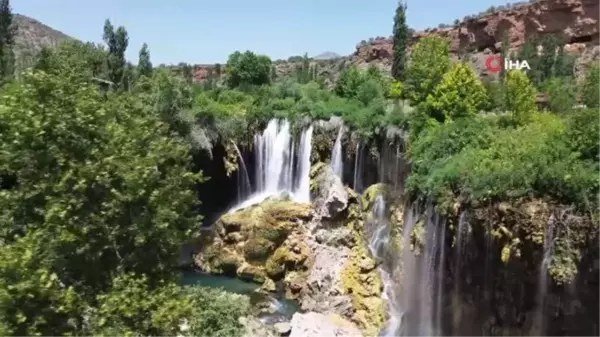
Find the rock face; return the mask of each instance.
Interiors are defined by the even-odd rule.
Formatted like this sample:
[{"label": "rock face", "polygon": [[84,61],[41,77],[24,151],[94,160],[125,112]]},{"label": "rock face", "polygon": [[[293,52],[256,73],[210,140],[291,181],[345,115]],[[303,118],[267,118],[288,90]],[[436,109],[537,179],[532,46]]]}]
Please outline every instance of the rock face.
[{"label": "rock face", "polygon": [[[510,44],[510,49],[515,49],[524,44],[526,36],[550,34],[556,34],[563,38],[566,43],[566,50],[572,54],[582,57],[580,69],[599,56],[599,2],[595,0],[545,0],[521,5],[473,18],[469,18],[450,28],[438,28],[414,33],[412,44],[416,43],[425,36],[435,35],[440,36],[449,40],[451,51],[455,56],[463,52],[471,54],[468,60],[474,64],[478,70],[483,68],[485,54],[499,53],[503,35],[507,32]],[[368,42],[364,41],[357,45],[355,54],[351,57],[354,64],[363,65],[374,63],[386,68],[391,67],[393,56],[393,43],[391,38],[379,37]]]},{"label": "rock face", "polygon": [[260,204],[222,216],[216,223],[212,235],[204,235],[198,252],[194,258],[195,265],[206,272],[228,275],[263,284],[263,291],[276,291],[281,284],[287,298],[296,300],[304,311],[327,315],[334,314],[353,322],[365,335],[376,335],[384,323],[385,311],[382,298],[382,285],[374,262],[368,253],[364,239],[362,214],[357,196],[353,191],[343,185],[326,164],[320,163],[313,167],[311,185],[314,196],[314,204],[302,204],[284,200],[267,200]]},{"label": "rock face", "polygon": [[360,330],[357,329],[353,324],[338,316],[332,315],[325,315],[312,312],[304,314],[297,313],[292,317],[291,326],[291,332],[290,337],[314,337],[318,336],[339,337],[356,337],[363,336]]},{"label": "rock face", "polygon": [[201,269],[207,272],[235,276],[245,280],[261,283],[265,282],[265,288],[271,288],[269,278],[277,280],[286,275],[286,271],[295,271],[305,269],[309,264],[308,249],[301,239],[295,232],[303,221],[309,220],[311,216],[310,205],[294,203],[289,201],[271,199],[257,205],[232,213],[223,215],[215,225],[215,229],[212,235],[205,235],[201,244],[201,252],[195,256],[195,264]]}]

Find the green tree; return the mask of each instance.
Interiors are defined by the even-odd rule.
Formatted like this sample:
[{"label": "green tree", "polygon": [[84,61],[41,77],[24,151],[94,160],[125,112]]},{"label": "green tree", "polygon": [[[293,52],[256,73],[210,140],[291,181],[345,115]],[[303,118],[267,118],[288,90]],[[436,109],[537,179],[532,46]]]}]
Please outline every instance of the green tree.
[{"label": "green tree", "polygon": [[570,77],[568,78],[574,77],[574,71],[575,59],[572,55],[566,54],[564,46],[559,46],[556,56],[553,68],[553,76],[556,77]]},{"label": "green tree", "polygon": [[[503,60],[509,58],[510,58],[510,43],[508,31],[506,31],[502,34],[501,47],[501,56]],[[501,83],[504,79],[506,70],[502,68],[499,75]]]},{"label": "green tree", "polygon": [[392,67],[392,74],[393,78],[399,81],[403,81],[405,77],[406,59],[407,61],[406,51],[410,38],[410,33],[406,21],[406,11],[407,7],[406,3],[399,2],[394,18],[393,37],[393,51],[394,57]]},{"label": "green tree", "polygon": [[0,83],[7,78],[12,77],[14,73],[15,61],[15,57],[13,49],[14,43],[15,27],[13,24],[13,16],[9,0],[0,0]]},{"label": "green tree", "polygon": [[53,253],[52,269],[63,283],[90,292],[107,289],[112,272],[122,270],[146,274],[150,277],[173,277],[172,266],[176,263],[180,246],[198,226],[200,220],[193,210],[197,203],[194,187],[202,175],[192,173],[190,167],[190,148],[176,137],[170,137],[166,126],[155,113],[136,100],[113,95],[106,97],[93,85],[45,73],[34,73],[25,75],[23,82],[10,85],[4,93],[11,98],[0,103],[0,163],[0,171],[9,173],[20,183],[9,190],[4,190],[0,199],[0,241],[7,245],[29,232],[42,229],[48,232],[46,246],[57,248]]},{"label": "green tree", "polygon": [[0,333],[4,336],[67,335],[83,335],[81,314],[84,308],[84,303],[80,295],[76,293],[73,287],[64,285],[57,274],[51,269],[52,261],[52,250],[49,246],[52,237],[44,230],[30,231],[23,237],[8,245],[4,244],[0,249]]},{"label": "green tree", "polygon": [[138,76],[143,76],[150,77],[152,73],[153,67],[152,69],[152,64],[150,58],[150,53],[148,49],[148,47],[146,43],[144,43],[139,53],[139,58],[138,62],[137,69]]},{"label": "green tree", "polygon": [[98,307],[94,311],[90,320],[92,324],[90,331],[93,335],[110,336],[120,335],[125,336],[143,335],[148,336],[174,336],[180,333],[180,325],[184,320],[192,317],[195,310],[192,298],[186,295],[177,284],[162,282],[155,286],[150,286],[150,280],[145,276],[137,276],[133,274],[124,274],[114,278],[109,292],[98,295]]},{"label": "green tree", "polygon": [[426,101],[427,96],[431,94],[442,79],[443,76],[450,67],[449,48],[449,43],[445,40],[436,36],[429,36],[420,40],[413,48],[411,55],[411,60],[408,66],[405,82],[404,81],[406,97],[411,100],[413,107]]},{"label": "green tree", "polygon": [[557,50],[559,46],[560,42],[558,38],[554,35],[544,35],[541,40],[542,52],[539,61],[538,72],[539,70],[539,78],[537,78],[537,85],[541,85],[547,81],[553,76],[555,65]]},{"label": "green tree", "polygon": [[573,109],[573,108],[577,102],[577,90],[574,79],[566,77],[555,77],[548,80],[548,81],[545,87],[547,93],[549,97],[548,106],[549,110],[558,113],[567,112]]},{"label": "green tree", "polygon": [[235,88],[244,85],[261,85],[270,83],[271,60],[267,56],[261,55],[257,55],[250,51],[243,53],[237,51],[230,55],[226,66],[227,72],[227,83],[230,88]]},{"label": "green tree", "polygon": [[485,88],[475,72],[470,66],[464,63],[457,63],[444,75],[441,83],[437,86],[432,94],[427,97],[427,105],[431,111],[430,115],[435,118],[441,121],[445,119],[454,119],[460,117],[469,116],[477,114],[482,107],[484,107],[487,101],[487,94]]},{"label": "green tree", "polygon": [[530,36],[526,38],[524,43],[519,50],[517,54],[518,60],[523,61],[527,61],[531,69],[526,73],[531,81],[536,84],[540,82],[541,76],[539,69],[540,57],[537,50],[538,46],[539,38],[536,36]]},{"label": "green tree", "polygon": [[582,98],[582,102],[589,108],[598,108],[600,103],[600,89],[599,80],[600,78],[599,73],[599,68],[598,64],[594,64],[589,68],[585,78],[581,94]]},{"label": "green tree", "polygon": [[126,29],[122,25],[115,30],[111,22],[107,19],[104,26],[104,33],[103,37],[104,41],[108,47],[107,64],[109,75],[109,80],[118,88],[122,88],[124,81],[124,75],[126,70],[127,62],[126,64],[125,54],[129,41]]},{"label": "green tree", "polygon": [[361,73],[359,69],[353,66],[343,69],[334,87],[334,91],[338,96],[348,98],[356,97],[358,92],[359,87],[364,83],[365,78]]},{"label": "green tree", "polygon": [[524,124],[530,121],[532,115],[536,110],[536,90],[525,73],[519,70],[508,71],[504,84],[504,101],[505,107],[511,114],[512,122],[518,125]]}]

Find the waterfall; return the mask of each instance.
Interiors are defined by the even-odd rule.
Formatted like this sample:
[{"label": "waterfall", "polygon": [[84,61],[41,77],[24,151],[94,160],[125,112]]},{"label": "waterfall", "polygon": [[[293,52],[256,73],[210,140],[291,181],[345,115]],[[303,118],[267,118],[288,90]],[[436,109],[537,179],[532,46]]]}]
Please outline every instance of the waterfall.
[{"label": "waterfall", "polygon": [[395,269],[388,257],[393,258],[390,253],[391,247],[390,243],[391,231],[391,226],[386,216],[386,206],[383,196],[377,196],[374,202],[371,217],[370,231],[371,233],[368,242],[369,249],[373,257],[380,261],[385,261],[379,269],[379,272],[384,286],[382,298],[387,302],[389,317],[385,327],[380,334],[381,336],[390,337],[396,336],[401,323],[402,315],[401,308],[397,300],[394,278],[392,276]]},{"label": "waterfall", "polygon": [[[281,121],[273,119],[268,124],[263,133],[255,135],[254,139],[255,157],[256,188],[250,196],[228,211],[232,212],[259,203],[271,196],[278,195],[285,193],[289,194],[294,201],[305,202],[310,202],[309,183],[310,159],[312,143],[312,126],[302,132],[300,144],[300,156],[297,163],[298,170],[294,171],[295,149],[295,143],[291,134],[289,122],[285,120]],[[295,188],[294,181],[299,181],[298,191]],[[300,175],[295,178],[295,174]]]},{"label": "waterfall", "polygon": [[454,282],[454,287],[452,295],[454,321],[459,322],[461,321],[462,315],[460,300],[462,290],[463,274],[462,276],[464,262],[463,257],[468,239],[469,241],[470,226],[466,221],[467,215],[467,211],[462,211],[459,216],[459,219],[454,250],[454,276],[453,274]]},{"label": "waterfall", "polygon": [[[405,214],[404,226],[402,263],[404,279],[400,295],[401,299],[402,313],[401,331],[402,335],[415,336],[428,336],[441,335],[442,331],[443,315],[442,310],[444,298],[444,272],[446,228],[445,223],[435,211],[433,205],[429,204],[423,216],[418,216],[419,212],[414,204]],[[425,229],[423,247],[415,247],[416,251],[411,250],[412,234],[417,226]]]},{"label": "waterfall", "polygon": [[310,182],[309,175],[311,166],[310,161],[312,145],[312,140],[313,126],[311,125],[306,131],[302,133],[300,144],[300,149],[299,156],[298,167],[297,171],[299,175],[299,181],[296,195],[299,201],[308,202],[310,201]]},{"label": "waterfall", "polygon": [[237,153],[239,159],[239,163],[237,173],[237,191],[238,203],[243,201],[251,194],[252,190],[248,173],[244,159],[236,143],[232,141],[233,146]]},{"label": "waterfall", "polygon": [[362,191],[362,145],[360,141],[356,145],[355,160],[353,188],[357,193],[361,193]]},{"label": "waterfall", "polygon": [[344,126],[342,125],[339,130],[332,152],[331,161],[331,166],[334,173],[343,180],[343,161],[341,141],[343,136]]},{"label": "waterfall", "polygon": [[545,334],[546,326],[544,317],[545,315],[546,299],[548,284],[548,268],[552,259],[553,253],[554,229],[556,220],[553,213],[548,220],[544,239],[543,256],[540,265],[538,280],[537,310],[536,311],[535,325],[536,333],[540,335]]}]

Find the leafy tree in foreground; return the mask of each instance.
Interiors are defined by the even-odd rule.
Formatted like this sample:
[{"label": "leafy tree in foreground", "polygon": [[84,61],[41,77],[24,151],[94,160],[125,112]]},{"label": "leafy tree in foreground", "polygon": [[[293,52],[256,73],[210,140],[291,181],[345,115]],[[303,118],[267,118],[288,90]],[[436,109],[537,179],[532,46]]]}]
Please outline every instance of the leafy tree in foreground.
[{"label": "leafy tree in foreground", "polygon": [[591,66],[585,78],[582,93],[582,102],[589,108],[598,108],[600,103],[600,67],[596,64]]},{"label": "leafy tree in foreground", "polygon": [[270,83],[271,61],[267,56],[261,55],[257,55],[250,51],[243,53],[237,51],[230,55],[226,67],[228,76],[227,77],[227,83],[230,88],[235,88],[244,85],[261,85]]},{"label": "leafy tree in foreground", "polygon": [[427,103],[432,112],[431,115],[439,120],[468,116],[477,114],[486,103],[487,95],[485,88],[475,72],[470,66],[464,63],[457,63],[445,74],[441,82],[427,99]]},{"label": "leafy tree in foreground", "polygon": [[407,56],[406,55],[406,51],[410,37],[410,32],[406,20],[406,11],[407,7],[406,3],[399,2],[394,19],[393,38],[393,47],[394,57],[392,67],[392,74],[393,78],[399,81],[404,81]]},{"label": "leafy tree in foreground", "polygon": [[536,110],[536,90],[531,84],[526,74],[519,70],[508,71],[504,84],[505,108],[511,113],[512,119],[515,124],[524,124],[528,122],[533,114]]},{"label": "leafy tree in foreground", "polygon": [[110,95],[107,101],[94,86],[49,74],[33,73],[25,76],[24,82],[9,86],[4,94],[11,97],[0,104],[0,144],[0,171],[13,175],[18,184],[3,193],[0,202],[0,240],[7,244],[31,231],[44,229],[47,233],[47,246],[57,248],[52,266],[64,284],[92,292],[105,289],[110,285],[111,274],[118,270],[143,273],[154,278],[173,276],[172,267],[177,261],[180,246],[200,224],[194,208],[197,203],[194,186],[202,177],[190,172],[189,147],[167,133],[167,126],[137,99]]},{"label": "leafy tree in foreground", "polygon": [[416,106],[426,101],[427,96],[433,92],[435,88],[441,81],[443,76],[450,67],[449,48],[449,43],[445,40],[436,36],[429,36],[420,40],[413,48],[411,55],[411,60],[408,67],[405,82],[404,82],[407,98],[411,100],[412,105]]}]

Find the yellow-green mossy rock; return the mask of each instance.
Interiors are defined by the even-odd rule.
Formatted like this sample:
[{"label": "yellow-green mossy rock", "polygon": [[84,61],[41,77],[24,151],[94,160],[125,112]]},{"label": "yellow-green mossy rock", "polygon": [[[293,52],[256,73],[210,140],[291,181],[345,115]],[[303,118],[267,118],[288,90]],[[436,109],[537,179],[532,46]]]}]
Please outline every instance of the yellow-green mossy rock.
[{"label": "yellow-green mossy rock", "polygon": [[362,224],[359,220],[351,222],[356,244],[351,250],[350,255],[343,268],[341,276],[343,289],[346,294],[350,296],[354,310],[354,314],[350,318],[363,332],[367,336],[376,336],[385,323],[385,304],[381,297],[383,289],[383,285],[375,262],[370,255],[366,247],[362,233]]},{"label": "yellow-green mossy rock", "polygon": [[[268,278],[265,266],[300,223],[307,221],[311,218],[311,205],[278,199],[269,199],[259,204],[231,213],[223,215],[216,223],[214,232],[202,240],[201,252],[195,256],[194,260],[201,269],[211,273],[224,274],[259,283],[263,283]],[[286,266],[292,261],[304,259],[295,256],[305,254],[304,261],[308,254],[305,249],[300,249],[288,245],[286,249],[292,252],[282,259],[279,252],[276,261]]]},{"label": "yellow-green mossy rock", "polygon": [[362,197],[362,201],[363,211],[367,212],[371,209],[376,198],[381,195],[385,197],[387,202],[391,201],[390,200],[390,186],[386,184],[382,183],[378,183],[370,186],[364,191]]},{"label": "yellow-green mossy rock", "polygon": [[375,263],[369,255],[363,245],[358,245],[352,249],[350,258],[346,263],[342,272],[342,282],[345,293],[349,295],[352,301],[352,305],[355,311],[351,319],[363,331],[366,336],[376,336],[385,323],[385,305],[381,297],[383,289],[383,285],[376,267]]}]

